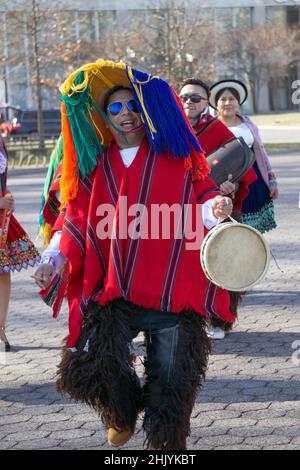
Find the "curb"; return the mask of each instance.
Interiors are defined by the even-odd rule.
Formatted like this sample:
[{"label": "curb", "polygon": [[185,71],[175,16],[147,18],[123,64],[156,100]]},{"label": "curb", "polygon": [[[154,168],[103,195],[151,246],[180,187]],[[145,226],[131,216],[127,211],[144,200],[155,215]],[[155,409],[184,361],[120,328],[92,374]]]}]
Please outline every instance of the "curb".
[{"label": "curb", "polygon": [[41,175],[45,174],[46,175],[48,168],[47,166],[43,167],[33,167],[23,166],[25,167],[13,168],[8,168],[8,173],[9,177],[26,175],[30,174],[31,175]]},{"label": "curb", "polygon": [[282,154],[282,153],[287,154],[299,154],[300,156],[300,145],[292,148],[273,148],[267,149],[269,148],[265,145],[266,150],[268,154],[269,155],[274,156]]}]

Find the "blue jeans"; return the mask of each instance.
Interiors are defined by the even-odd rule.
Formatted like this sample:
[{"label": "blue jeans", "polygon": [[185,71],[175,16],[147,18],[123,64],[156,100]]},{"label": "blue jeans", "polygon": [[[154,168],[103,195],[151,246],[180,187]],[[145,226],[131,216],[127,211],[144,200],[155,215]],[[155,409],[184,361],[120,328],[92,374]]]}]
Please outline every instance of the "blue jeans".
[{"label": "blue jeans", "polygon": [[178,342],[179,320],[179,315],[144,308],[136,306],[132,306],[132,311],[126,315],[132,334],[132,338],[136,337],[139,332],[144,331],[146,340],[146,349],[147,359],[145,364],[147,377],[147,393],[144,393],[144,404],[146,412],[148,407],[161,406],[166,397],[164,391],[171,381],[173,377],[176,351]]}]

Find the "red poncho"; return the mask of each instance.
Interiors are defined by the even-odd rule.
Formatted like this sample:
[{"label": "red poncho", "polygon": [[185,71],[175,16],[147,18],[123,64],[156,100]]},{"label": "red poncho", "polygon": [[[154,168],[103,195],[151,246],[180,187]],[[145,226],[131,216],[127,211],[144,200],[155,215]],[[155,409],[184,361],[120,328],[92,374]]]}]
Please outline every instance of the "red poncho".
[{"label": "red poncho", "polygon": [[[119,215],[121,196],[127,196],[128,208],[137,203],[143,204],[150,210],[153,204],[181,205],[190,204],[191,210],[195,216],[197,202],[201,204],[217,195],[219,191],[214,182],[203,174],[203,180],[192,183],[190,173],[185,170],[183,159],[177,159],[167,154],[156,156],[145,138],[130,168],[125,168],[116,143],[112,144],[101,156],[99,164],[93,174],[80,183],[77,197],[68,205],[64,221],[60,249],[69,261],[70,279],[68,290],[70,335],[67,342],[67,348],[75,345],[80,333],[80,326],[89,298],[103,305],[117,298],[122,297],[138,305],[154,309],[179,313],[184,310],[191,309],[204,316],[214,315],[229,322],[234,320],[229,310],[229,297],[227,291],[217,288],[205,278],[200,262],[199,250],[187,250],[185,237],[176,239],[173,231],[170,238],[163,239],[160,234],[159,239],[143,238],[109,239],[101,240],[96,236],[102,218],[98,207],[103,204],[113,205],[116,209],[116,227],[120,225]],[[137,215],[127,217],[127,227]],[[203,223],[199,230],[203,230]]]},{"label": "red poncho", "polygon": [[[228,127],[219,120],[217,116],[215,117],[207,113],[196,125],[194,129],[202,149],[208,157],[209,155],[223,145],[237,137],[230,131]],[[257,177],[253,168],[250,168],[244,176],[239,181],[239,186],[237,191],[233,200],[234,209],[241,210],[243,202],[249,194],[248,186],[255,181],[256,181]]]}]

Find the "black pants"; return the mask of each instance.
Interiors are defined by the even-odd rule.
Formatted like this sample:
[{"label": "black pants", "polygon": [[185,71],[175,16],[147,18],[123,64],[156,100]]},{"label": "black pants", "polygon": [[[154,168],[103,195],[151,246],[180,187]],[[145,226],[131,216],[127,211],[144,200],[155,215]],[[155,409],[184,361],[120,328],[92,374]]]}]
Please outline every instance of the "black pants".
[{"label": "black pants", "polygon": [[[139,307],[120,299],[104,308],[94,304],[89,307],[89,313],[75,354],[65,351],[59,370],[58,389],[68,394],[73,398],[87,403],[98,411],[106,427],[115,427],[121,429],[133,429],[139,412],[144,409],[145,413],[143,426],[146,434],[146,445],[159,449],[185,449],[187,437],[190,431],[190,417],[195,401],[198,388],[205,376],[210,345],[205,330],[205,322],[201,316],[191,311],[174,314]],[[146,336],[145,384],[143,389],[133,367],[133,359],[130,352],[130,342],[141,330]]]}]

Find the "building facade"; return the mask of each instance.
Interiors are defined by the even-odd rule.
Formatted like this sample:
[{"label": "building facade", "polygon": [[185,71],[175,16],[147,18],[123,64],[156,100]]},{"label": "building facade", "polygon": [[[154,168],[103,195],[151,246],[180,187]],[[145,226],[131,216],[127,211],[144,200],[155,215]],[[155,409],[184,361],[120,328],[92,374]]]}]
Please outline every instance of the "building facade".
[{"label": "building facade", "polygon": [[[121,38],[123,25],[142,34],[148,28],[164,28],[172,9],[182,9],[184,19],[183,27],[189,27],[188,21],[195,16],[195,12],[216,30],[234,29],[275,22],[300,28],[300,0],[285,1],[281,0],[140,0],[88,0],[84,2],[77,0],[64,0],[62,9],[61,2],[45,0],[20,0],[15,3],[0,5],[2,28],[0,34],[2,57],[0,68],[0,102],[7,102],[13,105],[18,105],[23,109],[36,109],[35,91],[36,83],[36,71],[33,65],[34,34],[38,35],[40,52],[39,61],[41,69],[47,69],[43,81],[43,108],[57,108],[59,104],[59,96],[55,89],[55,80],[58,85],[66,75],[66,65],[68,54],[63,55],[60,49],[54,47],[55,40],[65,45],[65,49],[76,47],[80,42],[100,44],[98,57],[102,55],[101,45],[110,34],[118,32]],[[280,110],[296,110],[297,106],[292,101],[292,85],[300,76],[300,51],[282,78],[276,84]],[[212,58],[216,80],[228,77],[247,79],[240,71],[240,60],[237,56],[230,66],[222,60],[222,55],[215,51]],[[259,90],[259,95],[257,100],[259,112],[273,111],[275,106],[270,82],[266,79]],[[32,7],[37,4],[47,23],[47,27],[40,25],[37,20],[36,32],[32,23]],[[127,45],[125,56],[148,68],[147,57],[140,57]],[[167,45],[163,43],[163,49],[167,51]],[[159,52],[155,60],[160,61]],[[251,113],[251,99],[249,109]]]}]

